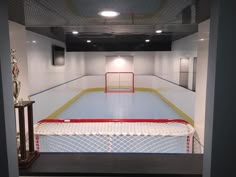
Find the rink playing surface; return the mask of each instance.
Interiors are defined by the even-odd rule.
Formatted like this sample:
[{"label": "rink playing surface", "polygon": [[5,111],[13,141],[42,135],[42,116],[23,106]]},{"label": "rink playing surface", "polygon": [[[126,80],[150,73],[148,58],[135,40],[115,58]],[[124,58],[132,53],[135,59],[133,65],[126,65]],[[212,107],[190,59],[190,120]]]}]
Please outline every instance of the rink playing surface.
[{"label": "rink playing surface", "polygon": [[88,119],[86,118],[93,119],[99,118],[112,119],[138,119],[136,118],[145,119],[181,119],[180,115],[179,115],[173,110],[163,101],[160,98],[160,97],[153,93],[145,91],[136,91],[133,93],[105,93],[102,91],[96,91],[94,92],[90,92],[83,95],[75,102],[72,104],[60,114],[55,118],[60,119]]}]

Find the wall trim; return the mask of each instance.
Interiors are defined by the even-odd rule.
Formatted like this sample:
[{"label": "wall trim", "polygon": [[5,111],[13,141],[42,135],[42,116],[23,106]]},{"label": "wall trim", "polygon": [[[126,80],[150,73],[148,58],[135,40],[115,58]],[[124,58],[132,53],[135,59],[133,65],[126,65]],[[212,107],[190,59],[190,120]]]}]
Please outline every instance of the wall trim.
[{"label": "wall trim", "polygon": [[192,90],[179,85],[179,84],[176,83],[168,80],[156,75],[152,75],[160,79],[168,82],[180,87],[181,88],[188,90],[195,93],[195,92],[197,92]]},{"label": "wall trim", "polygon": [[36,93],[31,94],[28,96],[29,98],[42,93],[50,90],[58,87],[66,84],[74,81],[82,78],[88,75],[84,75],[82,76],[81,76],[71,80],[65,82],[52,87],[46,89],[38,92]]}]

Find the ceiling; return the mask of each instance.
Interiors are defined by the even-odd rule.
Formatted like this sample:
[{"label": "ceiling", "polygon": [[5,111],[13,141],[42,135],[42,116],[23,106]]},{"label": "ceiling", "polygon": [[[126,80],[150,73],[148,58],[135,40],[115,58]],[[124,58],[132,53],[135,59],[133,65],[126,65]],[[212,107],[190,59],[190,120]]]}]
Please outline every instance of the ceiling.
[{"label": "ceiling", "polygon": [[[27,29],[65,42],[69,51],[139,51],[170,50],[172,41],[197,32],[198,23],[210,17],[208,11],[205,7],[208,0],[197,0],[9,0],[9,19],[25,25]],[[101,10],[114,10],[120,12],[120,16],[113,18],[105,18],[98,15]],[[73,35],[70,33],[74,30],[80,31],[78,35]],[[164,33],[160,34],[154,33],[158,29],[162,29]],[[92,40],[91,44],[86,43],[87,39]],[[150,43],[145,43],[145,39],[150,39]],[[205,12],[204,17],[200,12]]]}]

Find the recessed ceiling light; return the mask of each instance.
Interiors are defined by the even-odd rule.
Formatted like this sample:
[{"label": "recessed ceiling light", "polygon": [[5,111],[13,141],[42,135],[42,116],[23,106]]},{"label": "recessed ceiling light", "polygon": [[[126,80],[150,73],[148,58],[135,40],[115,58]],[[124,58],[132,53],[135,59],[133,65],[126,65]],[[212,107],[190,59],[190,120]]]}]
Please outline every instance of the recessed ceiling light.
[{"label": "recessed ceiling light", "polygon": [[145,42],[148,43],[150,42],[150,39],[146,39]]},{"label": "recessed ceiling light", "polygon": [[156,33],[160,34],[161,32],[162,34],[162,30],[156,30]]},{"label": "recessed ceiling light", "polygon": [[120,13],[115,11],[102,11],[98,13],[100,16],[107,17],[112,17],[110,18],[115,17],[119,15],[120,15]]},{"label": "recessed ceiling light", "polygon": [[78,33],[78,31],[72,31],[72,34],[77,35]]},{"label": "recessed ceiling light", "polygon": [[206,39],[202,38],[201,37],[200,41],[204,41]]},{"label": "recessed ceiling light", "polygon": [[33,43],[35,43],[33,44],[37,43],[34,39],[32,42]]},{"label": "recessed ceiling light", "polygon": [[88,43],[89,43],[93,42],[90,40],[85,41]]}]

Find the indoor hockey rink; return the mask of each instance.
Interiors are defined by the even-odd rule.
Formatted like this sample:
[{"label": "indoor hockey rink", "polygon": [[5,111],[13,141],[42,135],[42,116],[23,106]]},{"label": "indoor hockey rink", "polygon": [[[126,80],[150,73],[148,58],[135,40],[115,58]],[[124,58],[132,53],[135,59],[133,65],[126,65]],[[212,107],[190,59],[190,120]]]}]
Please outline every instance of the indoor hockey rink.
[{"label": "indoor hockey rink", "polygon": [[[193,126],[193,122],[191,118],[163,95],[178,97],[180,98],[192,96],[190,91],[167,82],[155,76],[149,75],[135,75],[134,71],[134,57],[126,55],[114,55],[105,57],[105,68],[106,72],[102,75],[94,76],[83,76],[73,81],[31,97],[37,102],[50,101],[56,109],[52,113],[50,107],[42,107],[38,109],[36,104],[35,114],[41,115],[35,119],[35,145],[37,150],[41,152],[87,152],[126,153],[201,153],[201,147],[196,140],[197,135]],[[187,110],[191,105],[185,103],[180,100],[175,102]],[[49,114],[42,118],[42,113],[48,111]],[[145,65],[141,68],[145,71]],[[171,89],[176,89],[174,93]],[[59,102],[63,103],[59,107]]]}]

